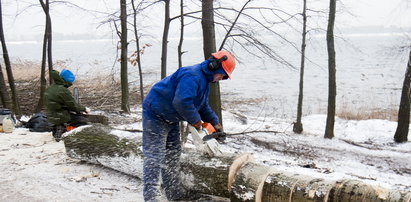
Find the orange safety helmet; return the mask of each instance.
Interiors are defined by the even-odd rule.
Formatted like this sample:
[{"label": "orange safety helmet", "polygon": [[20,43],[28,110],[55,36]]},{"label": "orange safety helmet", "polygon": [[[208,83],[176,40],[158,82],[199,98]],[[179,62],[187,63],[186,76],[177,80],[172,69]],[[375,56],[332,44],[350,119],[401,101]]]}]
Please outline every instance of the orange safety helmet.
[{"label": "orange safety helmet", "polygon": [[217,59],[220,59],[224,57],[225,56],[228,58],[226,59],[221,61],[222,67],[226,73],[229,78],[231,79],[231,75],[235,68],[236,63],[234,57],[230,52],[223,50],[224,51],[220,51],[213,53],[212,52],[212,56]]}]

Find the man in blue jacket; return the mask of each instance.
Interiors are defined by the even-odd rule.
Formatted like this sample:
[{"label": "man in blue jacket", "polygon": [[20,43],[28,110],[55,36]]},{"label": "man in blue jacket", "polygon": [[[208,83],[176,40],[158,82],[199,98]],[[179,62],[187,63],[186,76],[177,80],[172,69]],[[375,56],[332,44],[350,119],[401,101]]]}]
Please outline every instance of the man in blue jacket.
[{"label": "man in blue jacket", "polygon": [[160,81],[154,85],[146,97],[143,103],[143,124],[144,180],[144,197],[145,201],[158,201],[160,195],[160,175],[162,180],[162,185],[168,200],[177,200],[192,199],[193,195],[186,190],[182,185],[179,178],[179,161],[181,150],[179,127],[179,121],[186,121],[196,128],[200,128],[202,121],[211,123],[215,127],[217,131],[222,131],[222,127],[216,115],[212,110],[208,103],[208,96],[210,88],[210,83],[229,78],[235,67],[235,60],[231,53],[227,51],[219,51],[212,54],[211,58],[193,66],[183,67],[179,68],[176,72]]}]

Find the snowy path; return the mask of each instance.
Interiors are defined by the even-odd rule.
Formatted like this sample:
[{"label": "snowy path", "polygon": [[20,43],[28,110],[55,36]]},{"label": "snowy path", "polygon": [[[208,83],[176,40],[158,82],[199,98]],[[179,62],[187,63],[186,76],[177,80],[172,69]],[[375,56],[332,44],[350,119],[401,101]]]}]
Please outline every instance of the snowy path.
[{"label": "snowy path", "polygon": [[66,156],[63,142],[55,142],[50,133],[34,133],[22,128],[15,130],[13,134],[0,133],[0,201],[110,201],[143,201],[142,196],[142,188],[140,180],[114,171],[106,168],[90,164],[85,164],[69,158]]}]

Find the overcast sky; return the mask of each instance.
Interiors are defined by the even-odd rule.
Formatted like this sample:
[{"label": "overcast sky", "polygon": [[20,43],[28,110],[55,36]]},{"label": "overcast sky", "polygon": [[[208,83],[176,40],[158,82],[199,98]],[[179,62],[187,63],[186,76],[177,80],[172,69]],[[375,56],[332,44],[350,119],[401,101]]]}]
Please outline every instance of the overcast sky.
[{"label": "overcast sky", "polygon": [[[405,27],[411,25],[411,7],[409,6],[410,0],[342,0],[341,2],[345,7],[337,18],[338,25],[345,27],[348,26],[396,26]],[[38,5],[38,1],[10,0],[2,0],[4,26],[6,37],[13,39],[18,38],[18,36],[37,35],[44,33],[44,14],[41,7],[34,7],[28,9],[17,17],[13,17],[27,6],[26,2],[34,2]],[[69,34],[90,33],[99,33],[109,29],[108,27],[96,28],[102,20],[95,18],[84,12],[80,12],[73,9],[68,9],[61,5],[52,7],[52,11],[53,32]],[[119,0],[71,0],[71,2],[76,3],[87,9],[107,11],[113,11],[119,8]],[[300,10],[302,1],[285,1],[276,0],[275,2],[282,7],[292,10]],[[162,12],[160,5],[158,11],[156,23],[160,25],[163,21]],[[326,7],[328,6],[328,1],[322,0],[310,0],[320,2]],[[263,2],[259,0],[252,2],[256,4]],[[235,7],[240,7],[242,4],[236,3]],[[341,9],[341,3],[339,8]]]},{"label": "overcast sky", "polygon": [[346,20],[352,22],[354,26],[366,25],[399,26],[404,27],[408,26],[409,28],[411,25],[411,9],[410,0],[343,0],[342,2],[347,6],[347,8],[357,17],[349,18]]}]

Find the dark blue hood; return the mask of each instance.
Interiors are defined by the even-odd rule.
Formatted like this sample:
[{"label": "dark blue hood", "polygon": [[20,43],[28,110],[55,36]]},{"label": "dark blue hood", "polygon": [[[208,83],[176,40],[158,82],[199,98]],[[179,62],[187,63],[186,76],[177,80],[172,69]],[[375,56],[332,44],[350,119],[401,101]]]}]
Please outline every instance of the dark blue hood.
[{"label": "dark blue hood", "polygon": [[208,64],[212,61],[212,59],[208,59],[201,63],[200,64],[202,70],[206,76],[208,82],[212,82],[214,79],[214,75],[217,74],[221,74],[226,75],[223,77],[223,81],[224,80],[228,79],[228,77],[226,73],[222,67],[220,64],[220,66],[217,70],[213,71],[212,71],[208,68]]},{"label": "dark blue hood", "polygon": [[200,64],[201,69],[205,75],[206,77],[206,79],[209,83],[213,81],[214,77],[214,73],[215,74],[217,73],[212,71],[208,68],[208,65],[211,61],[211,59],[207,59],[209,60],[206,60],[201,63]]}]

